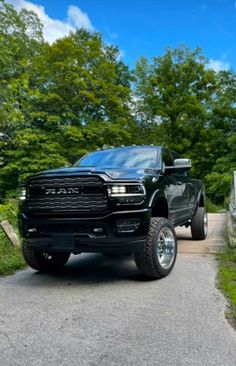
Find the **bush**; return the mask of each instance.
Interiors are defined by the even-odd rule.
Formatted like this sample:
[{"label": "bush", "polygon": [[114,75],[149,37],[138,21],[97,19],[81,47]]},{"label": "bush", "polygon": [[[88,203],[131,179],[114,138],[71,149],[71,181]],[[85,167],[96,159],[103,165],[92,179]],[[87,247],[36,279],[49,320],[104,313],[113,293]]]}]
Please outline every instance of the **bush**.
[{"label": "bush", "polygon": [[214,204],[209,198],[206,198],[206,208],[207,212],[212,213],[216,213],[225,209],[224,208],[223,206]]},{"label": "bush", "polygon": [[16,228],[17,226],[17,220],[18,204],[16,199],[12,199],[3,204],[1,204],[0,207],[0,221],[7,220]]}]

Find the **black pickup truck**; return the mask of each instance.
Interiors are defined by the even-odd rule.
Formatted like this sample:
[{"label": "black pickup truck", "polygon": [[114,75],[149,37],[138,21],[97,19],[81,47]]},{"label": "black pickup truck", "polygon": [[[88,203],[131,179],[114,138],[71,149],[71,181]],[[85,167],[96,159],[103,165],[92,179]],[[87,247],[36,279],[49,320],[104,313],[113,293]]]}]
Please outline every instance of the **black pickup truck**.
[{"label": "black pickup truck", "polygon": [[30,177],[20,192],[19,228],[23,239],[22,249],[25,260],[33,268],[40,271],[48,271],[58,269],[66,263],[71,253],[76,254],[84,252],[100,252],[106,254],[133,254],[138,270],[149,278],[160,278],[169,274],[175,263],[177,251],[177,242],[174,227],[183,225],[190,226],[193,239],[204,240],[207,234],[207,215],[204,207],[205,201],[204,185],[199,181],[190,178],[188,172],[191,167],[191,161],[187,159],[175,159],[175,155],[169,150],[159,146],[132,146],[100,150],[88,154],[83,157],[72,167],[45,171]]}]

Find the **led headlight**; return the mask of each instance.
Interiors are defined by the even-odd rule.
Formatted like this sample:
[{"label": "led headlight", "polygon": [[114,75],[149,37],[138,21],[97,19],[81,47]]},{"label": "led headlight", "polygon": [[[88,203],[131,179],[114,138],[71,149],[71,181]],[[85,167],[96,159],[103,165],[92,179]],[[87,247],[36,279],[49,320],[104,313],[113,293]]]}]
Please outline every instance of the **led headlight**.
[{"label": "led headlight", "polygon": [[125,184],[123,185],[112,185],[108,186],[108,195],[111,196],[125,196],[123,197],[132,196],[144,196],[145,194],[145,189],[143,185],[139,184]]},{"label": "led headlight", "polygon": [[126,193],[126,187],[124,186],[111,186],[111,192],[112,196],[114,194],[121,194]]}]

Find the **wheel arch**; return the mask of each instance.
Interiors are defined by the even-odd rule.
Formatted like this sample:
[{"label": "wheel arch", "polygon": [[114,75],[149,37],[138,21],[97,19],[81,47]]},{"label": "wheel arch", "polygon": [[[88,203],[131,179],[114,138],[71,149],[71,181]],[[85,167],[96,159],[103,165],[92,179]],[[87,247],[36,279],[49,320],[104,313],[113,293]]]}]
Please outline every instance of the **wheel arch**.
[{"label": "wheel arch", "polygon": [[151,216],[154,217],[163,217],[168,219],[169,217],[169,210],[167,201],[165,197],[166,196],[158,195],[157,195],[153,201],[152,203],[151,210]]},{"label": "wheel arch", "polygon": [[193,218],[196,213],[198,208],[199,207],[205,207],[205,195],[203,191],[200,191],[198,195],[198,197],[196,202],[195,211],[194,209]]},{"label": "wheel arch", "polygon": [[198,200],[198,207],[205,207],[205,196],[203,192],[200,192]]}]

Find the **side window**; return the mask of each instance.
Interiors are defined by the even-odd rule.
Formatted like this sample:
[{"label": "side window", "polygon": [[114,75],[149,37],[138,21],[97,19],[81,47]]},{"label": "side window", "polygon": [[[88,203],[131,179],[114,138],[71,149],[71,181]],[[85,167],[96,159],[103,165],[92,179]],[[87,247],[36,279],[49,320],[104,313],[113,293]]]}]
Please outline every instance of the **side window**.
[{"label": "side window", "polygon": [[175,165],[174,164],[173,158],[172,155],[169,150],[165,149],[163,149],[163,161],[166,167],[171,166]]}]

